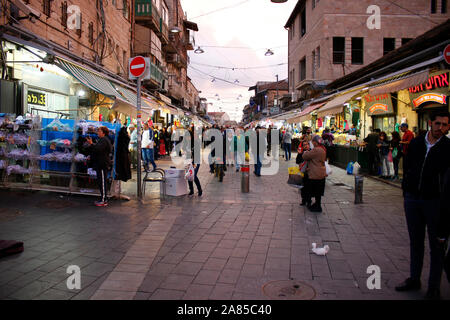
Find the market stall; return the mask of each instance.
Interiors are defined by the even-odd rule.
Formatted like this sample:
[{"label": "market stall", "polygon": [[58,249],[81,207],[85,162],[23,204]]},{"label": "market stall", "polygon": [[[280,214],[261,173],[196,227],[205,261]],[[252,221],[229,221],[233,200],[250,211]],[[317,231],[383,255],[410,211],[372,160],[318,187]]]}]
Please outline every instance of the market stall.
[{"label": "market stall", "polygon": [[38,116],[28,117],[0,114],[0,187],[61,192],[72,194],[99,195],[95,171],[83,143],[88,135],[95,142],[98,138],[96,129],[105,125],[110,131],[109,137],[113,146],[112,167],[108,177],[110,181],[114,180],[115,174],[117,135],[122,125],[98,121],[42,118]]}]

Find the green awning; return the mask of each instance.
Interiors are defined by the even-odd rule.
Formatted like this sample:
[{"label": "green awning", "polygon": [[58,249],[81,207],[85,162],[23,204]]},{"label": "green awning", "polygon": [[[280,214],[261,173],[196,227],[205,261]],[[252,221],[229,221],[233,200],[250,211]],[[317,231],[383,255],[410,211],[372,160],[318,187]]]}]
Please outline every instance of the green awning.
[{"label": "green awning", "polygon": [[57,60],[59,62],[59,66],[65,71],[71,75],[79,81],[84,85],[97,92],[114,99],[117,97],[120,97],[120,95],[115,89],[111,82],[100,75],[93,72],[89,70],[75,64],[62,59],[58,57]]}]

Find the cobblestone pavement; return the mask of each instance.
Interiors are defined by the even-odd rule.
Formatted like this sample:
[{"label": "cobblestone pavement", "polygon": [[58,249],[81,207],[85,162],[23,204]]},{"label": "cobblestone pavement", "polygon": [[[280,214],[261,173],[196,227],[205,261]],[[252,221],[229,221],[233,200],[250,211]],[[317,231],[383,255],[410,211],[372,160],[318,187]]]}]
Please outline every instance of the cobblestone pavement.
[{"label": "cobblestone pavement", "polygon": [[[26,250],[21,254],[0,259],[0,299],[268,299],[262,289],[265,284],[275,280],[292,280],[304,282],[314,288],[317,299],[421,299],[425,293],[429,267],[429,252],[427,248],[422,282],[425,288],[416,293],[398,293],[392,288],[409,275],[409,245],[400,189],[372,179],[364,179],[363,204],[354,205],[353,177],[346,175],[344,170],[333,167],[333,174],[328,178],[323,203],[323,213],[313,213],[300,206],[298,190],[287,185],[287,167],[295,165],[294,160],[287,162],[280,160],[280,173],[275,176],[250,177],[250,194],[240,193],[240,173],[229,167],[222,184],[212,176],[207,165],[201,165],[199,175],[204,191],[203,197],[170,197],[160,200],[157,186],[152,186],[143,202],[113,200],[107,208],[94,208],[91,197],[65,196],[52,193],[0,190],[0,238],[24,241]],[[78,265],[81,269],[81,290],[68,290],[66,283],[68,265]],[[381,269],[381,289],[369,290],[366,285],[369,265],[378,265]],[[330,252],[325,256],[317,256],[310,251],[312,242],[330,245]],[[135,180],[123,185],[124,193],[132,196],[136,190]],[[450,298],[449,285],[443,279],[441,291],[444,298]],[[162,167],[170,167],[170,161],[164,160],[157,162]]]}]

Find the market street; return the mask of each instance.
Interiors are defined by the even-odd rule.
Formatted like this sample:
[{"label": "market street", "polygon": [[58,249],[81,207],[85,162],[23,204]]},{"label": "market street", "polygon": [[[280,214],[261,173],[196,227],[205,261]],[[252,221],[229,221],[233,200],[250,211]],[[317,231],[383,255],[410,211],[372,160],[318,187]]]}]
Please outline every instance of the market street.
[{"label": "market street", "polygon": [[[202,165],[199,175],[204,191],[203,197],[168,197],[162,201],[157,191],[147,192],[144,202],[113,200],[107,208],[94,207],[92,197],[63,196],[53,193],[0,190],[0,232],[2,238],[23,241],[26,247],[23,253],[0,259],[0,299],[258,299],[275,299],[267,295],[266,284],[276,280],[294,280],[311,287],[311,295],[303,299],[422,299],[425,293],[429,262],[428,243],[426,249],[421,292],[399,293],[392,289],[409,275],[409,241],[403,209],[401,189],[366,177],[364,184],[363,204],[354,205],[353,176],[347,176],[344,170],[333,167],[333,174],[328,178],[323,201],[323,214],[312,213],[300,205],[298,190],[287,185],[287,167],[296,164],[280,160],[280,173],[275,176],[250,177],[250,194],[240,192],[240,175],[230,166],[222,184],[209,173],[207,165]],[[81,271],[81,290],[69,290],[65,279],[70,275],[65,272],[70,265],[78,265]],[[368,290],[366,283],[368,276],[367,269],[372,264],[381,268],[381,289]],[[316,256],[310,249],[314,241],[319,247],[328,244],[331,249],[326,256]],[[443,299],[450,299],[449,283],[442,279],[441,295]],[[169,168],[170,162],[158,160],[158,166]],[[294,298],[278,294],[279,299]]]}]

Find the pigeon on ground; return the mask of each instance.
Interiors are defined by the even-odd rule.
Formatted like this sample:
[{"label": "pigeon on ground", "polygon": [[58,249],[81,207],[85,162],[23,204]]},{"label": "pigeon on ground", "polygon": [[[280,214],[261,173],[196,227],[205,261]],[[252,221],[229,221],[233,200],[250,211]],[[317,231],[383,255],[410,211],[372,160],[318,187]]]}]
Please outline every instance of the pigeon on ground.
[{"label": "pigeon on ground", "polygon": [[316,243],[312,243],[312,251],[317,255],[325,255],[329,252],[329,248],[330,249],[328,245],[326,245],[322,248],[317,248],[317,244]]}]

